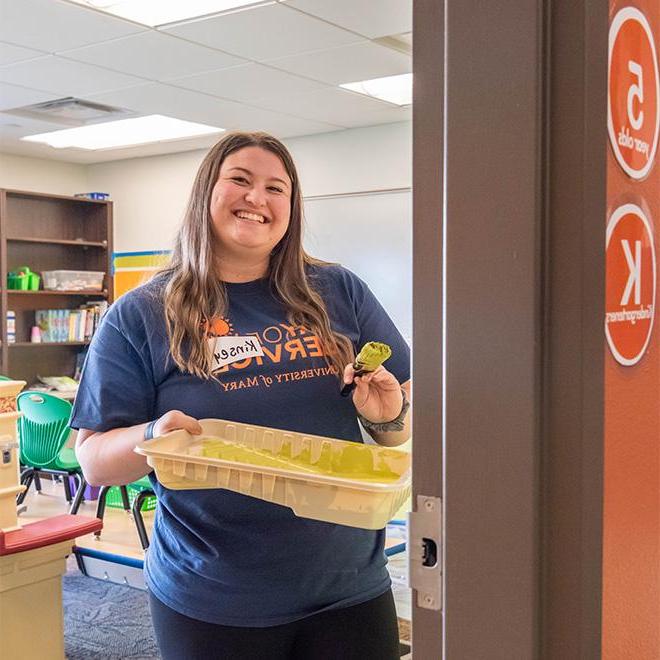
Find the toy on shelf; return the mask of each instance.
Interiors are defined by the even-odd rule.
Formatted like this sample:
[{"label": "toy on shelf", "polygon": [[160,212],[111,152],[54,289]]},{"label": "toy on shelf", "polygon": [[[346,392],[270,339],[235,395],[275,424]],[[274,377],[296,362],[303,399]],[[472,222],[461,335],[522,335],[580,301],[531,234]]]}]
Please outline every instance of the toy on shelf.
[{"label": "toy on shelf", "polygon": [[[25,385],[24,381],[1,380],[0,385],[0,486],[0,620],[2,624],[2,660],[64,659],[62,595],[61,577],[66,569],[66,557],[71,551],[74,538],[100,530],[102,522],[96,518],[65,514],[21,526],[18,521],[16,499],[26,488],[20,484],[17,433],[17,420],[21,414],[16,411],[16,397]],[[35,620],[39,622],[39,645],[33,643]]]},{"label": "toy on shelf", "polygon": [[40,278],[38,274],[31,271],[29,267],[25,266],[21,266],[15,270],[8,273],[7,276],[7,288],[11,290],[20,290],[35,291],[39,290]]}]

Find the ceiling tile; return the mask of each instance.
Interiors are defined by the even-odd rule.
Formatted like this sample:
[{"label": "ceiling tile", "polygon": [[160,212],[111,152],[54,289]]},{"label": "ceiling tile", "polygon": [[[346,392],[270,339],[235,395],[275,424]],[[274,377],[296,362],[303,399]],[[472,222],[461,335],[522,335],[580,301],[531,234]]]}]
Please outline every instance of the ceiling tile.
[{"label": "ceiling tile", "polygon": [[150,31],[98,44],[64,52],[60,54],[74,60],[104,67],[154,80],[164,80],[211,70],[235,66],[244,63],[243,59],[183,40],[171,35]]},{"label": "ceiling tile", "polygon": [[225,125],[228,129],[237,130],[265,131],[281,138],[335,131],[342,127],[336,124],[298,117],[254,107],[240,105],[230,119],[231,113],[227,112]]},{"label": "ceiling tile", "polygon": [[0,66],[30,59],[37,57],[43,56],[45,53],[36,50],[24,48],[0,41]]},{"label": "ceiling tile", "polygon": [[410,56],[383,46],[367,41],[358,43],[290,57],[267,60],[268,65],[296,74],[335,85],[386,76],[412,72],[412,60]]},{"label": "ceiling tile", "polygon": [[222,101],[214,97],[160,83],[146,83],[132,87],[105,93],[88,95],[86,99],[105,104],[120,106],[133,111],[142,115],[153,114],[161,114],[195,122],[203,123],[220,128],[224,128],[219,110]]},{"label": "ceiling tile", "polygon": [[31,89],[0,82],[0,111],[21,107],[56,99],[60,95]]},{"label": "ceiling tile", "polygon": [[0,81],[15,84],[20,84],[28,80],[31,87],[65,96],[82,96],[93,93],[130,86],[140,82],[139,78],[68,60],[55,56],[47,56],[25,62],[6,66],[0,68]]},{"label": "ceiling tile", "polygon": [[280,4],[272,4],[164,28],[164,31],[183,37],[192,41],[257,61],[287,56],[352,43],[360,40],[360,37]]},{"label": "ceiling tile", "polygon": [[272,131],[279,135],[297,135],[335,130],[341,126],[312,118],[300,118],[268,109],[254,107],[167,85],[156,83],[151,83],[109,93],[90,96],[89,99],[102,103],[121,106],[142,114],[158,113],[227,129],[260,130]]},{"label": "ceiling tile", "polygon": [[258,64],[252,63],[245,65],[219,71],[213,71],[169,81],[171,84],[229,99],[247,102],[254,102],[258,105],[258,100],[265,97],[276,95],[297,93],[322,89],[326,85]]},{"label": "ceiling tile", "polygon": [[286,5],[303,11],[345,28],[361,34],[369,38],[375,38],[412,31],[412,0],[362,0],[286,0]]},{"label": "ceiling tile", "polygon": [[56,123],[40,121],[31,118],[19,117],[8,114],[0,114],[0,135],[6,138],[13,138],[18,139],[24,136],[59,130],[63,127]]},{"label": "ceiling tile", "polygon": [[380,111],[375,111],[370,113],[354,117],[350,127],[363,127],[407,121],[412,121],[412,106],[395,107],[390,108]]},{"label": "ceiling tile", "polygon": [[54,0],[3,0],[0,17],[0,40],[27,47],[49,52],[55,52],[116,38],[145,30],[143,26],[128,22],[88,8]]},{"label": "ceiling tile", "polygon": [[381,117],[389,111],[393,116],[399,108],[391,104],[338,88],[326,88],[326,89],[310,93],[274,96],[260,101],[259,105],[271,110],[346,127],[367,124],[371,117]]}]

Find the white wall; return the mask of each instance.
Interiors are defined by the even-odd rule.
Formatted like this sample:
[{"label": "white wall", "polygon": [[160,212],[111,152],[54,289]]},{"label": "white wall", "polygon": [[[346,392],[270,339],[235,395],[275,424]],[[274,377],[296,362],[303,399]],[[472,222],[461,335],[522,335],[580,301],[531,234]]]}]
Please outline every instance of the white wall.
[{"label": "white wall", "polygon": [[0,188],[3,188],[67,195],[88,191],[87,166],[51,160],[32,158],[0,153]]},{"label": "white wall", "polygon": [[[87,167],[89,189],[108,192],[114,201],[115,252],[145,251],[169,248],[176,228],[182,217],[196,170],[205,154],[205,150],[176,154],[95,164]],[[394,188],[411,187],[411,124],[406,122],[290,139],[286,141],[298,167],[305,196],[313,196]]]},{"label": "white wall", "polygon": [[[286,141],[299,170],[306,203],[306,249],[315,256],[342,263],[365,279],[407,338],[411,337],[411,315],[412,228],[410,191],[379,194],[372,191],[409,189],[412,183],[411,124],[406,122],[296,138]],[[184,211],[195,174],[206,151],[193,151],[161,156],[138,158],[91,165],[79,165],[0,154],[0,187],[64,194],[93,190],[110,193],[114,206],[114,252],[152,251],[171,248],[173,237]]]}]

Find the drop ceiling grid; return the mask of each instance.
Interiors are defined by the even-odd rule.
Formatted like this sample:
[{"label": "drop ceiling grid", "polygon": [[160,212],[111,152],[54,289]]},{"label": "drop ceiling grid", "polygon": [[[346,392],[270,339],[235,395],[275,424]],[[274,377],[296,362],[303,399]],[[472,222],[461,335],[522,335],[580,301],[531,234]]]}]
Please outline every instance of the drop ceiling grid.
[{"label": "drop ceiling grid", "polygon": [[363,36],[350,32],[308,15],[294,10],[280,3],[276,3],[212,17],[161,28],[166,33],[173,34],[210,47],[219,48],[228,52],[257,61],[262,61],[337,46],[346,45],[364,40]]},{"label": "drop ceiling grid", "polygon": [[[115,71],[133,76],[133,80],[118,84],[116,79],[103,90],[97,83],[90,91],[97,92],[107,91],[137,83],[136,77],[154,81],[176,80],[178,86],[195,89],[216,95],[207,84],[197,85],[192,80],[190,86],[182,79],[186,76],[209,71],[220,71],[247,61],[224,53],[216,55],[217,41],[220,37],[214,28],[222,21],[232,21],[229,27],[238,41],[251,42],[254,21],[260,19],[268,26],[273,16],[280,16],[279,25],[288,34],[298,32],[293,28],[323,23],[315,18],[303,18],[303,23],[291,22],[291,16],[305,17],[302,13],[279,3],[246,10],[181,25],[177,29],[190,30],[183,35],[189,42],[168,40],[165,35],[154,30],[108,40],[96,45],[59,51],[58,73],[62,74],[65,59],[100,67],[98,82],[108,79],[102,71]],[[345,51],[341,48],[319,49],[320,43],[315,39],[313,51],[305,55],[278,57],[283,51],[266,49],[271,66],[294,76],[333,85],[367,78],[406,72],[410,71],[410,58],[398,52],[370,42],[355,43],[356,37],[346,36],[342,39],[352,41]],[[32,70],[29,66],[0,78],[6,82],[25,85],[24,81],[32,81],[30,74]],[[31,82],[28,87],[41,92],[53,92],[53,84],[35,84]],[[206,38],[207,48],[193,38],[199,29],[205,34],[212,34],[211,42]],[[193,60],[168,70],[167,64],[173,61],[186,59]],[[89,13],[89,8],[66,3],[69,8],[78,12]],[[26,0],[31,3],[43,6],[47,0]],[[253,99],[262,96],[258,91],[248,95]],[[301,79],[299,89],[293,91],[303,91],[306,85]],[[96,11],[91,11],[99,17],[113,19]],[[343,31],[327,24],[335,34]],[[225,91],[220,96],[227,98],[234,98]],[[255,53],[248,53],[250,60],[255,61]],[[363,15],[365,1],[359,3]],[[177,36],[175,25],[171,36]],[[72,66],[72,74],[76,75],[76,69]],[[245,31],[236,30],[237,26]]]},{"label": "drop ceiling grid", "polygon": [[143,31],[148,28],[109,15],[87,9],[81,6],[55,0],[3,0],[0,18],[0,41],[51,53],[95,43]]},{"label": "drop ceiling grid", "polygon": [[264,124],[275,125],[278,119],[291,130],[292,120],[305,120],[307,127],[316,132],[336,130],[342,126],[294,117],[279,112],[208,95],[200,92],[173,87],[167,84],[157,83],[149,83],[117,91],[90,95],[89,100],[104,104],[116,106],[123,102],[128,107],[141,114],[149,114],[160,113],[192,121],[214,125],[229,129],[256,127],[261,120]]},{"label": "drop ceiling grid", "polygon": [[[286,5],[292,8],[297,9],[333,24],[355,32],[371,39],[392,35],[396,35],[412,31],[412,0],[350,0],[286,0]],[[376,6],[378,11],[373,11]]]},{"label": "drop ceiling grid", "polygon": [[[343,128],[409,119],[409,110],[337,88],[338,83],[411,71],[410,57],[372,41],[384,30],[402,32],[409,29],[402,6],[411,14],[411,0],[339,0],[330,8],[324,0],[288,0],[160,29],[151,29],[63,0],[22,0],[16,3],[4,1],[0,34],[0,96],[0,110],[72,95],[123,107],[140,114],[156,112],[230,128],[261,128],[285,137],[331,131]],[[390,10],[396,5],[392,17],[376,16],[374,5]],[[19,118],[28,133],[34,132],[24,118]],[[8,23],[4,6],[12,5]],[[65,15],[69,23],[62,30],[60,22]],[[255,39],[255,24],[259,26],[259,36]],[[369,23],[369,9],[374,22]]]},{"label": "drop ceiling grid", "polygon": [[220,70],[246,63],[245,59],[189,41],[175,38],[169,35],[153,30],[81,48],[63,51],[59,54],[68,59],[142,77],[148,80],[162,81],[213,70]]}]

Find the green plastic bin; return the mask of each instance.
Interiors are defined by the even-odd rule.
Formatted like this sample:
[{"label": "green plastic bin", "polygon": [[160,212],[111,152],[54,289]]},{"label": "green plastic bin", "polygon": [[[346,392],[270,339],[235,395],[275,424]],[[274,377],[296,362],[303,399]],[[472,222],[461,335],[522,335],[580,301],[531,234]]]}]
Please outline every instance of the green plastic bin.
[{"label": "green plastic bin", "polygon": [[39,289],[40,281],[40,276],[36,273],[32,272],[28,266],[22,266],[8,273],[7,280],[7,288],[13,290],[26,290],[35,291]]},{"label": "green plastic bin", "polygon": [[[127,489],[129,500],[131,506],[139,493],[146,488],[151,488],[151,484],[146,477],[137,481],[127,485]],[[119,486],[113,486],[108,491],[106,497],[106,506],[113,508],[124,509]],[[141,511],[152,511],[156,509],[157,504],[157,500],[155,496],[149,496],[142,502]]]}]

